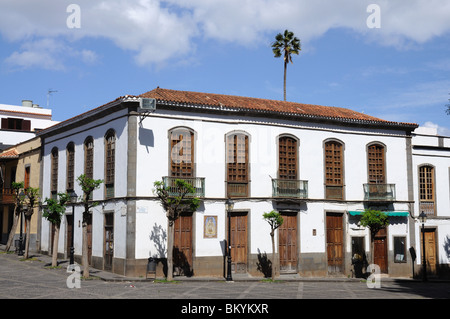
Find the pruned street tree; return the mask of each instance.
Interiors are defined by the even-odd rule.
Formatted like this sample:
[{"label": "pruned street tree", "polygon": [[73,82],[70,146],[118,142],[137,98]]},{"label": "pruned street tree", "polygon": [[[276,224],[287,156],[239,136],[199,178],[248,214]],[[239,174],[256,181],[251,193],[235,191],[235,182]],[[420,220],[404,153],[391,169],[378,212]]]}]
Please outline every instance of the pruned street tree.
[{"label": "pruned street tree", "polygon": [[271,212],[263,214],[263,218],[269,223],[271,229],[270,233],[272,244],[272,261],[271,274],[272,280],[274,280],[275,274],[275,264],[276,266],[275,257],[275,240],[274,238],[275,230],[280,227],[283,223],[283,219],[280,213],[273,210]]},{"label": "pruned street tree", "polygon": [[82,222],[82,255],[83,277],[88,279],[89,275],[88,242],[88,232],[87,234],[88,227],[92,222],[92,214],[90,209],[99,204],[91,200],[94,189],[98,189],[103,182],[103,180],[99,179],[96,180],[88,177],[84,174],[81,174],[77,179],[78,184],[81,186],[83,194],[82,195],[81,202],[84,207]]},{"label": "pruned street tree", "polygon": [[26,205],[26,209],[24,209],[26,236],[24,258],[27,259],[29,258],[29,248],[31,236],[31,219],[34,212],[34,208],[39,204],[39,188],[29,187],[25,189]]},{"label": "pruned street tree", "polygon": [[53,241],[52,262],[52,267],[57,267],[57,254],[59,237],[59,233],[61,221],[66,209],[66,205],[70,198],[67,193],[58,193],[58,199],[46,198],[45,202],[45,206],[43,208],[43,217],[47,219],[49,222],[55,226],[55,232]]},{"label": "pruned street tree", "polygon": [[379,230],[384,228],[389,225],[388,215],[385,213],[378,210],[367,209],[361,214],[360,225],[369,228],[371,237],[372,264],[374,261],[374,242],[375,236]]},{"label": "pruned street tree", "polygon": [[12,182],[12,186],[14,199],[14,205],[13,222],[5,248],[5,251],[8,252],[13,242],[15,233],[16,231],[21,212],[22,212],[22,206],[25,199],[25,196],[20,196],[20,192],[24,187],[24,182]]},{"label": "pruned street tree", "polygon": [[168,220],[167,253],[167,281],[173,281],[173,257],[174,235],[174,223],[179,218],[182,213],[187,211],[194,212],[198,209],[200,202],[199,198],[194,196],[195,192],[194,187],[184,180],[180,179],[176,179],[172,185],[167,185],[162,181],[158,181],[154,182],[154,193],[159,199],[163,207],[166,212],[166,216]]}]

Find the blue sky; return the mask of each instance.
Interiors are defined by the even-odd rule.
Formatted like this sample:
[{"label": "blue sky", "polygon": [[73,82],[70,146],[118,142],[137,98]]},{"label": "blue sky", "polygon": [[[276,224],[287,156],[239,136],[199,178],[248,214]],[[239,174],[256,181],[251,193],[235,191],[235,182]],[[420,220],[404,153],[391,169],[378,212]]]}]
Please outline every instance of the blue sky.
[{"label": "blue sky", "polygon": [[[288,29],[301,39],[302,51],[287,68],[287,100],[304,103],[346,107],[388,120],[417,123],[422,126],[437,127],[440,134],[450,136],[450,116],[445,113],[450,91],[450,1],[446,0],[248,0],[135,0],[0,0],[0,103],[20,105],[23,98],[47,108],[47,91],[54,90],[49,99],[54,120],[63,120],[127,94],[140,94],[159,86],[163,88],[227,94],[283,100],[283,61],[273,57],[270,45],[277,33]],[[379,23],[379,28],[369,28],[367,19]],[[378,11],[367,11],[370,4],[376,4]]]}]

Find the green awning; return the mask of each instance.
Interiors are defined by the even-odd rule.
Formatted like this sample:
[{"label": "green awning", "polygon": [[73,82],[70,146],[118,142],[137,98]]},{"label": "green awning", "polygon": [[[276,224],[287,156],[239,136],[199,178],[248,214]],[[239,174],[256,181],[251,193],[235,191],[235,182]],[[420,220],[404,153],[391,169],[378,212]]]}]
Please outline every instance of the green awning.
[{"label": "green awning", "polygon": [[[385,213],[389,216],[408,216],[409,214],[409,212],[401,211],[386,211],[388,212],[383,212]],[[349,214],[352,216],[356,216],[360,215],[365,211],[349,211]]]}]

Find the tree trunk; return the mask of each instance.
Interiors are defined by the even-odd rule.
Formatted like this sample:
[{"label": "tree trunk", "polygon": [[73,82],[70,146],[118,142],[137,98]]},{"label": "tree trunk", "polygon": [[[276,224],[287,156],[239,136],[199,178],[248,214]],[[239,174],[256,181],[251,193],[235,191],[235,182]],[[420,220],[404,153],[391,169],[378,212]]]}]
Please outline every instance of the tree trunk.
[{"label": "tree trunk", "polygon": [[167,278],[168,282],[173,280],[173,255],[174,235],[174,222],[169,220],[168,223],[168,233],[167,254]]},{"label": "tree trunk", "polygon": [[29,248],[31,232],[31,216],[26,216],[25,219],[26,235],[25,250],[24,255],[24,259],[28,259],[29,257]]},{"label": "tree trunk", "polygon": [[87,235],[88,237],[87,230],[87,222],[83,220],[82,227],[82,259],[83,271],[83,275],[84,279],[89,277],[89,268],[88,249],[88,244]]},{"label": "tree trunk", "polygon": [[14,214],[12,227],[10,231],[7,243],[5,249],[6,252],[8,252],[13,242],[14,237],[19,219],[20,214],[18,214],[15,212]]},{"label": "tree trunk", "polygon": [[52,257],[52,267],[56,267],[57,265],[58,244],[59,240],[59,233],[60,227],[59,225],[55,225],[55,229],[53,242]]},{"label": "tree trunk", "polygon": [[285,60],[284,65],[284,101],[286,101],[286,79],[287,67],[287,63]]},{"label": "tree trunk", "polygon": [[275,277],[275,263],[276,265],[275,258],[275,248],[274,235],[274,231],[273,231],[269,234],[271,235],[272,245],[272,260],[271,275],[273,281]]}]

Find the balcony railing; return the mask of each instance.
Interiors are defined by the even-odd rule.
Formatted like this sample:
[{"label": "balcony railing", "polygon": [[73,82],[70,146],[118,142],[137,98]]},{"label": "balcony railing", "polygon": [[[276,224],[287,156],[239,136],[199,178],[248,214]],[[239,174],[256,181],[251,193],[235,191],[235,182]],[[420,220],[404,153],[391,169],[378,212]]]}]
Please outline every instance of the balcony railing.
[{"label": "balcony railing", "polygon": [[205,178],[199,177],[182,178],[180,177],[171,177],[165,176],[161,179],[163,179],[164,187],[168,188],[170,197],[171,196],[177,196],[179,193],[175,183],[176,180],[182,180],[186,182],[194,188],[194,193],[190,193],[186,196],[193,197],[205,197]]},{"label": "balcony railing", "polygon": [[248,187],[249,183],[247,182],[240,182],[231,181],[227,182],[227,197],[248,197]]},{"label": "balcony railing", "polygon": [[285,198],[302,199],[306,199],[308,196],[308,181],[302,180],[292,180],[272,179],[272,196],[275,198]]},{"label": "balcony railing", "polygon": [[14,189],[10,188],[2,188],[1,191],[1,195],[0,202],[2,202],[4,204],[9,204],[14,203],[15,199]]},{"label": "balcony railing", "polygon": [[363,184],[364,192],[364,200],[369,201],[395,201],[396,199],[395,184]]},{"label": "balcony railing", "polygon": [[435,202],[433,201],[428,201],[420,200],[419,203],[419,213],[423,212],[427,215],[435,215]]}]

